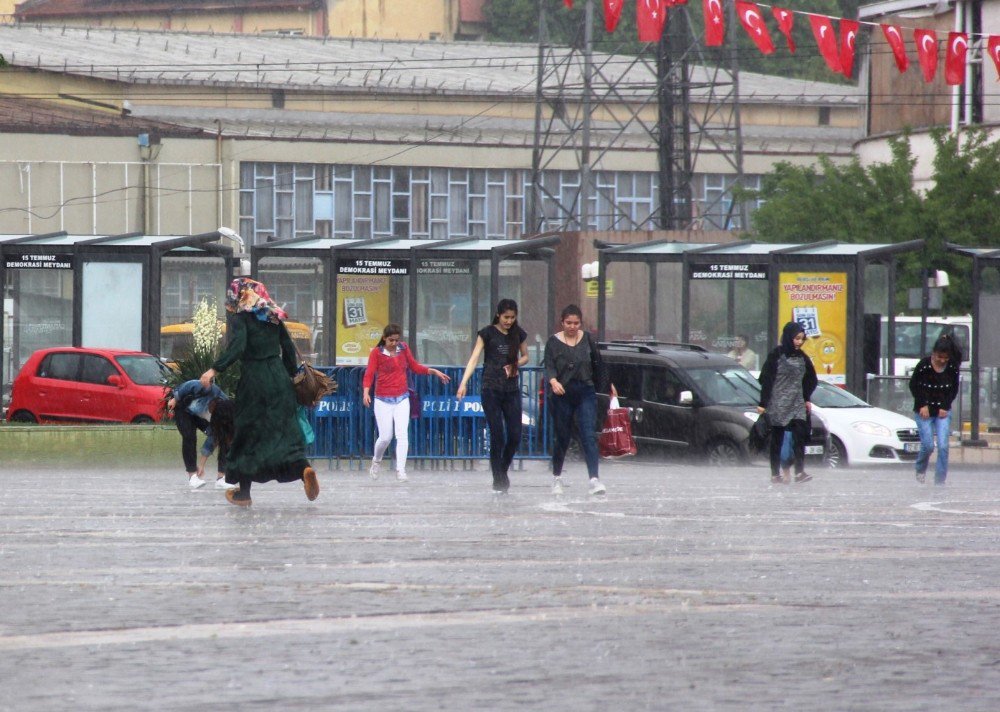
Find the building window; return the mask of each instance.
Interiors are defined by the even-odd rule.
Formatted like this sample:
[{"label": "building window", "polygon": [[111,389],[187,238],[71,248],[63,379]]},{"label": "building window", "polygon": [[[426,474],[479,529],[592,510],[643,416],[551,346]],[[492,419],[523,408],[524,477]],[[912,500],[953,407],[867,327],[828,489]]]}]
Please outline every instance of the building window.
[{"label": "building window", "polygon": [[823,126],[830,126],[831,111],[830,107],[819,107],[818,112],[818,125]]},{"label": "building window", "polygon": [[[242,163],[240,169],[240,232],[252,244],[313,234],[337,238],[397,237],[407,239],[446,239],[460,237],[515,239],[534,232],[560,228],[579,223],[581,215],[579,174],[574,171],[547,171],[542,174],[539,209],[542,216],[540,226],[527,225],[532,184],[530,171],[522,169],[496,169],[264,163]],[[590,230],[649,230],[658,227],[655,215],[659,206],[658,176],[653,172],[599,171],[594,173],[594,193],[588,198],[586,228]],[[735,180],[731,175],[696,175],[696,188],[701,186],[701,195],[695,195],[697,214],[705,220],[705,228],[740,228],[728,214],[730,201],[725,199]],[[760,182],[754,175],[745,181],[751,189]]]},{"label": "building window", "polygon": [[272,90],[271,94],[272,100],[272,107],[274,108],[283,109],[285,106],[285,91],[280,89],[276,90]]}]

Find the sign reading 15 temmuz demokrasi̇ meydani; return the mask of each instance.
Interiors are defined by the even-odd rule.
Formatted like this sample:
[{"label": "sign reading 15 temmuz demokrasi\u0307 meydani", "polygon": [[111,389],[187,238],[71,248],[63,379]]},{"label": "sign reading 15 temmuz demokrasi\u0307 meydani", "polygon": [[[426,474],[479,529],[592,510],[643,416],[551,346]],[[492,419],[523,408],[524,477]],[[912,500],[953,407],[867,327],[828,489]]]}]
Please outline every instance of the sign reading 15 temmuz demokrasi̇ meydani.
[{"label": "sign reading 15 temmuz demokrasi\u0307 meydani", "polygon": [[[484,417],[480,396],[468,396],[460,401],[454,396],[430,396],[424,395],[421,400],[421,417]],[[331,396],[323,399],[316,405],[315,414],[316,418],[326,418],[349,417],[355,413],[355,409],[360,406],[360,400],[356,398],[340,396]]]},{"label": "sign reading 15 temmuz demokrasi\u0307 meydani", "polygon": [[767,266],[760,264],[704,264],[702,265],[692,265],[691,279],[699,279],[767,280]]},{"label": "sign reading 15 temmuz demokrasi\u0307 meydani", "polygon": [[4,265],[5,269],[72,269],[72,263],[69,255],[21,253],[22,254],[9,254],[4,256]]}]

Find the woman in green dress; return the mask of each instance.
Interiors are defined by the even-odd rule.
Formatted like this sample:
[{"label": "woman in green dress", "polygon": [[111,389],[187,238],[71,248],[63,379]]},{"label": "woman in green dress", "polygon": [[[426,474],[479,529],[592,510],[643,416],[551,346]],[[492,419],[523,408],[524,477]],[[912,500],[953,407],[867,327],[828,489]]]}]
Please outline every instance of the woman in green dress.
[{"label": "woman in green dress", "polygon": [[230,283],[226,299],[226,310],[232,314],[229,342],[223,353],[201,377],[201,384],[208,389],[216,375],[238,361],[243,365],[235,396],[235,433],[229,449],[226,482],[239,485],[239,489],[226,492],[227,500],[236,505],[248,507],[251,503],[250,490],[252,482],[287,482],[302,480],[307,498],[314,501],[320,492],[316,474],[305,456],[305,442],[297,418],[297,407],[291,379],[297,368],[296,350],[283,322],[287,315],[270,297],[264,284],[248,278],[237,278]]}]

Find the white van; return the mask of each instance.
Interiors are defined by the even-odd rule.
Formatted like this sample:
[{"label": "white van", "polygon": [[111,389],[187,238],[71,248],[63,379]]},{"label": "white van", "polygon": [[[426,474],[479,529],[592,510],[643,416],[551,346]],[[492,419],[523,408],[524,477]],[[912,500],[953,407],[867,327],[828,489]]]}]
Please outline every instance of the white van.
[{"label": "white van", "polygon": [[886,375],[910,376],[918,361],[929,354],[936,340],[943,334],[952,334],[963,353],[963,364],[968,368],[972,331],[972,315],[958,316],[927,316],[924,344],[920,344],[921,320],[920,316],[895,316],[895,360],[893,370],[888,369],[888,319],[883,316],[881,326],[881,349],[880,360],[882,373]]}]

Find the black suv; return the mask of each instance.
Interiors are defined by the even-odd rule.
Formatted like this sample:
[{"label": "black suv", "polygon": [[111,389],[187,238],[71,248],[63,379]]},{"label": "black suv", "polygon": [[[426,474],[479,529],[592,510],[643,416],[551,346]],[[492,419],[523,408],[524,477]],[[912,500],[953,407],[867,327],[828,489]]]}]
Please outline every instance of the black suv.
[{"label": "black suv", "polygon": [[[633,435],[640,453],[657,448],[706,457],[712,465],[731,465],[749,461],[751,457],[748,440],[750,430],[757,417],[760,386],[755,377],[731,358],[688,344],[628,341],[600,343],[601,353],[608,367],[611,382],[616,386],[621,406],[633,409]],[[828,434],[818,420],[814,418],[811,437],[806,449],[807,458],[822,461],[827,448]],[[599,395],[601,412],[607,407],[608,395]]]}]

